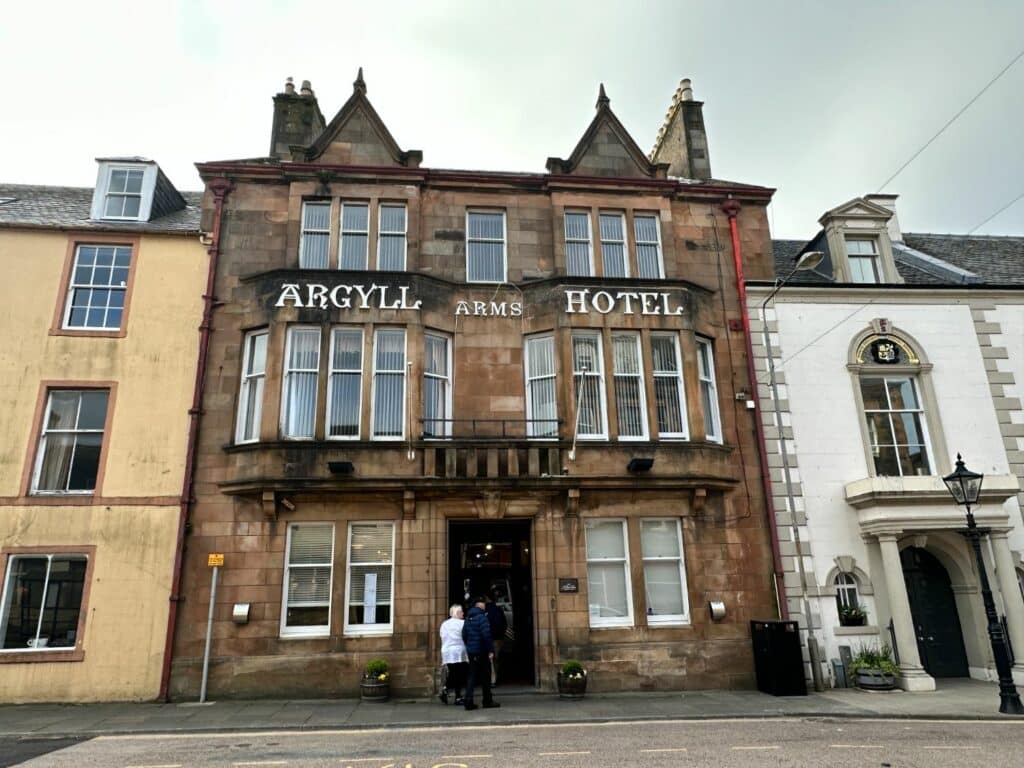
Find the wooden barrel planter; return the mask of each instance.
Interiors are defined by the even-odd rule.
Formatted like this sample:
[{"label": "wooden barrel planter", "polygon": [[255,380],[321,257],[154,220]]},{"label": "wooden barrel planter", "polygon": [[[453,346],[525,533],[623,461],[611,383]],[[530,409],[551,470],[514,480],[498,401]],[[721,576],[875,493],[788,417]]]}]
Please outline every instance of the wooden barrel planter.
[{"label": "wooden barrel planter", "polygon": [[896,679],[894,675],[887,674],[877,669],[858,669],[855,678],[857,686],[865,690],[880,691],[886,691],[896,689]]},{"label": "wooden barrel planter", "polygon": [[390,694],[390,687],[388,679],[383,681],[373,678],[369,678],[363,677],[360,682],[360,696],[362,701],[379,702],[387,701]]},{"label": "wooden barrel planter", "polygon": [[585,695],[587,684],[587,678],[586,674],[579,678],[573,677],[568,677],[559,672],[557,681],[560,698],[574,700],[582,699]]}]

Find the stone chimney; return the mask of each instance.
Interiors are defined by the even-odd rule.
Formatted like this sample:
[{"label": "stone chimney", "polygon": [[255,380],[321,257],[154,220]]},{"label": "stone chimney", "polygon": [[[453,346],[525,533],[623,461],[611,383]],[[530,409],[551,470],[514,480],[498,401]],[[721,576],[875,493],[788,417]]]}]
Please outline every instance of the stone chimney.
[{"label": "stone chimney", "polygon": [[308,80],[303,81],[300,92],[296,93],[293,79],[288,77],[283,91],[273,97],[274,108],[270,154],[273,158],[289,160],[293,157],[289,146],[296,145],[307,146],[313,142],[325,128],[326,122],[319,108],[315,94]]},{"label": "stone chimney", "polygon": [[677,87],[650,155],[653,163],[669,163],[669,175],[692,179],[706,180],[712,178],[707,138],[702,111],[703,102],[693,100],[693,91],[690,79],[684,77]]},{"label": "stone chimney", "polygon": [[896,200],[899,195],[874,193],[865,195],[864,199],[889,210],[892,214],[887,223],[887,228],[891,242],[903,242],[903,237],[897,215],[896,206]]}]

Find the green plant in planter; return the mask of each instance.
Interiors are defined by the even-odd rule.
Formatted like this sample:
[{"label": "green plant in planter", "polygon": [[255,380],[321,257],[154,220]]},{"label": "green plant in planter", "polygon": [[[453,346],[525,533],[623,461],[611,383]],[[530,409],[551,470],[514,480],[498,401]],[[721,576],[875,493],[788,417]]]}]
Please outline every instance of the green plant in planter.
[{"label": "green plant in planter", "polygon": [[842,606],[839,611],[839,616],[841,625],[846,626],[861,626],[866,624],[867,616],[867,612],[862,608],[855,606]]},{"label": "green plant in planter", "polygon": [[375,680],[386,683],[389,679],[389,664],[385,659],[371,659],[366,665],[364,675],[364,679],[369,680]]},{"label": "green plant in planter", "polygon": [[587,671],[579,661],[570,659],[564,662],[561,667],[558,674],[558,691],[561,698],[568,699],[581,699],[585,695],[587,684]]},{"label": "green plant in planter", "polygon": [[561,666],[561,674],[563,678],[570,679],[583,679],[586,675],[586,671],[581,663],[576,660],[568,660]]},{"label": "green plant in planter", "polygon": [[886,675],[893,676],[898,674],[898,667],[892,657],[891,648],[887,645],[863,645],[859,646],[850,666],[851,671],[858,672],[869,670],[876,670]]}]

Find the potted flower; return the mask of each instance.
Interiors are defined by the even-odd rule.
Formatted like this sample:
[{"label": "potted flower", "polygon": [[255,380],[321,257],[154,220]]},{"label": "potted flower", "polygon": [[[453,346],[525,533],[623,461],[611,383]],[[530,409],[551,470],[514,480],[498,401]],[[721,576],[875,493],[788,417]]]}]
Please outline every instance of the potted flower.
[{"label": "potted flower", "polygon": [[390,690],[389,665],[385,659],[372,659],[367,664],[360,683],[360,698],[365,701],[385,701],[389,698]]},{"label": "potted flower", "polygon": [[898,668],[892,657],[891,650],[888,645],[868,645],[859,647],[851,663],[850,669],[855,675],[856,686],[866,690],[893,690],[896,686],[896,677],[898,673]]},{"label": "potted flower", "polygon": [[570,699],[582,699],[585,695],[587,683],[587,672],[578,660],[566,660],[558,673],[558,690],[561,698]]},{"label": "potted flower", "polygon": [[857,626],[863,626],[866,624],[867,614],[865,610],[857,606],[842,606],[839,610],[839,615],[840,625],[852,627]]}]

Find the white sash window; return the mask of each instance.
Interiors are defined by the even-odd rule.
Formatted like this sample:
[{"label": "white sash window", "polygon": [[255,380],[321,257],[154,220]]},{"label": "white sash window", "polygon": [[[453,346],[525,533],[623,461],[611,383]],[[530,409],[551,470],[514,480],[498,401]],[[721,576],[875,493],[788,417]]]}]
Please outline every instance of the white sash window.
[{"label": "white sash window", "polygon": [[704,415],[706,436],[709,441],[721,443],[723,441],[716,383],[713,345],[710,339],[696,338],[698,358],[698,366],[702,404]]},{"label": "white sash window", "polygon": [[360,522],[350,524],[348,549],[345,635],[391,634],[393,630],[394,554],[394,524],[390,522]]},{"label": "white sash window", "polygon": [[634,232],[637,251],[638,272],[639,278],[652,279],[664,278],[664,269],[660,235],[659,218],[654,215],[642,215],[636,214],[634,218]]},{"label": "white sash window", "polygon": [[645,519],[640,521],[648,626],[689,623],[688,600],[680,524],[677,519]]},{"label": "white sash window", "polygon": [[240,388],[235,441],[241,443],[259,441],[259,436],[265,378],[266,357],[268,337],[268,331],[257,331],[246,335],[244,341],[243,364]]},{"label": "white sash window", "polygon": [[622,520],[591,519],[586,522],[586,549],[588,580],[589,623],[592,628],[633,626],[633,617],[626,523]]},{"label": "white sash window", "polygon": [[505,213],[496,211],[468,211],[467,216],[467,282],[503,283],[507,280],[505,237]]},{"label": "white sash window", "polygon": [[326,269],[328,265],[328,255],[330,239],[330,202],[305,202],[302,208],[302,230],[299,255],[299,267],[305,269]]},{"label": "white sash window", "polygon": [[333,569],[334,525],[325,523],[298,523],[289,525],[287,534],[282,612],[280,630],[282,636],[317,637],[328,636],[330,632],[331,602]]},{"label": "white sash window", "polygon": [[583,211],[567,211],[564,216],[567,270],[567,274],[571,276],[593,276],[593,256],[591,234],[590,213]]},{"label": "white sash window", "polygon": [[381,204],[379,208],[378,241],[378,260],[377,269],[383,271],[406,271],[407,215],[406,205],[397,204]]},{"label": "white sash window", "polygon": [[607,428],[603,358],[601,335],[594,333],[581,333],[572,335],[573,376],[574,382],[574,404],[576,408],[576,435],[582,439],[607,439]]},{"label": "white sash window", "polygon": [[639,333],[612,334],[613,366],[613,379],[617,412],[618,434],[620,440],[647,440],[647,418],[643,376],[643,368]]},{"label": "white sash window", "polygon": [[281,424],[282,437],[289,439],[313,439],[315,432],[320,351],[320,328],[293,327],[288,329]]},{"label": "white sash window", "polygon": [[526,436],[534,438],[556,438],[558,431],[556,391],[556,376],[554,346],[554,341],[551,335],[533,337],[526,340],[524,349],[526,381],[527,425]]},{"label": "white sash window", "polygon": [[389,440],[399,440],[405,438],[406,399],[405,395],[406,381],[406,337],[404,329],[382,329],[376,331],[374,343],[373,396],[372,438],[376,439]]},{"label": "white sash window", "polygon": [[425,437],[432,438],[452,437],[452,421],[451,360],[450,345],[448,337],[432,333],[426,333],[424,339],[425,348],[423,390],[423,433]]},{"label": "white sash window", "polygon": [[677,334],[651,334],[652,366],[657,412],[659,438],[688,439],[688,429],[680,352]]},{"label": "white sash window", "polygon": [[629,277],[628,252],[625,240],[625,216],[620,213],[600,213],[599,218],[603,271],[604,277]]},{"label": "white sash window", "polygon": [[45,410],[32,487],[34,494],[89,494],[94,492],[98,476],[108,404],[109,390],[50,390]]},{"label": "white sash window", "polygon": [[333,328],[332,335],[330,361],[330,374],[328,386],[328,414],[327,439],[359,439],[361,419],[361,395],[363,347],[363,332],[361,328]]},{"label": "white sash window", "polygon": [[369,206],[365,203],[350,203],[346,202],[341,205],[341,232],[339,254],[339,269],[348,270],[367,270],[368,256],[369,224]]}]

